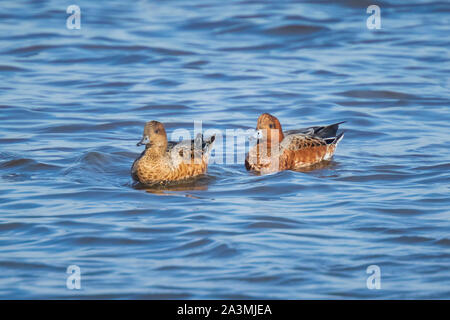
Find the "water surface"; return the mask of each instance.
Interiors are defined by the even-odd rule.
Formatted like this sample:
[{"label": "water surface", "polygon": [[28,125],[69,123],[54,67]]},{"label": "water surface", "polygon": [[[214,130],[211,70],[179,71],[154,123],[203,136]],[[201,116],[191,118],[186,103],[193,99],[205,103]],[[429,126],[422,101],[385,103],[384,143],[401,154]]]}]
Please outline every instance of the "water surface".
[{"label": "water surface", "polygon": [[[75,1],[81,7],[81,30],[66,29],[67,7],[73,2],[55,1],[2,1],[0,40],[0,297],[25,299],[84,298],[192,299],[197,298],[367,299],[450,298],[449,101],[449,19],[450,5],[444,1],[378,1],[381,8],[382,29],[368,31],[366,10],[372,1],[213,1]],[[273,112],[287,129],[346,121],[342,128],[347,132],[330,164],[307,172],[286,171],[264,177],[247,173],[242,162],[211,164],[207,175],[190,184],[149,190],[133,187],[129,170],[142,149],[136,147],[146,120],[163,121],[169,134],[182,127],[193,132],[193,120],[202,121],[203,130],[254,129],[259,113]],[[66,289],[67,266],[76,265],[81,268],[81,290]],[[369,290],[366,285],[368,265],[381,267],[381,290]]]}]

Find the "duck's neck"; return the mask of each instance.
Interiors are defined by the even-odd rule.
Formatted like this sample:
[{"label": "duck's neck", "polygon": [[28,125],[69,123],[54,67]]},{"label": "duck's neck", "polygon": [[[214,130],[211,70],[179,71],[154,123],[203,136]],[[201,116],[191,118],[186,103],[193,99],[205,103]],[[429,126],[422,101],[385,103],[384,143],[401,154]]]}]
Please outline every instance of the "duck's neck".
[{"label": "duck's neck", "polygon": [[284,134],[280,126],[280,129],[278,131],[278,141],[279,139],[278,143],[282,143],[281,142],[284,138]]},{"label": "duck's neck", "polygon": [[272,153],[272,151],[276,153],[282,140],[284,139],[284,135],[282,131],[283,130],[272,130],[267,132],[267,136],[265,139],[259,140],[258,139],[257,146],[257,153],[258,157],[271,157]]},{"label": "duck's neck", "polygon": [[279,145],[284,138],[284,135],[282,130],[281,129],[277,130],[272,129],[267,132],[267,138],[264,142],[266,143],[268,148],[271,148],[272,144]]}]

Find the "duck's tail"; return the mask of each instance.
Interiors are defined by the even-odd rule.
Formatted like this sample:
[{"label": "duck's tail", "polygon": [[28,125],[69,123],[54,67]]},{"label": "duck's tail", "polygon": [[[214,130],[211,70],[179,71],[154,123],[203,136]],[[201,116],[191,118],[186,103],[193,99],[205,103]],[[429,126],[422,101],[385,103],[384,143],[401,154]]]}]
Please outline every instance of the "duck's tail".
[{"label": "duck's tail", "polygon": [[339,125],[346,122],[347,121],[344,121],[326,126],[320,127],[314,130],[316,135],[324,139],[330,138],[332,137],[336,137],[337,131],[339,127]]},{"label": "duck's tail", "polygon": [[214,143],[215,139],[215,134],[211,136],[210,135],[209,139],[205,140],[203,140],[202,147],[204,153],[209,155],[210,152]]},{"label": "duck's tail", "polygon": [[338,144],[342,139],[344,135],[344,132],[341,132],[339,135],[326,138],[324,138],[324,139],[327,144],[328,145],[333,144],[337,146]]},{"label": "duck's tail", "polygon": [[338,144],[342,139],[344,135],[344,132],[341,132],[340,134],[335,137],[332,137],[324,139],[326,141],[327,145],[327,152],[324,158],[324,160],[330,160],[333,156]]},{"label": "duck's tail", "polygon": [[343,139],[344,135],[344,132],[342,132],[337,136],[336,136],[333,142],[333,144],[335,144],[337,146],[339,142]]},{"label": "duck's tail", "polygon": [[211,136],[207,139],[204,139],[203,134],[199,133],[193,141],[192,140],[193,148],[195,147],[199,148],[201,144],[201,147],[203,154],[209,154],[212,148],[212,146],[215,140],[215,134]]}]

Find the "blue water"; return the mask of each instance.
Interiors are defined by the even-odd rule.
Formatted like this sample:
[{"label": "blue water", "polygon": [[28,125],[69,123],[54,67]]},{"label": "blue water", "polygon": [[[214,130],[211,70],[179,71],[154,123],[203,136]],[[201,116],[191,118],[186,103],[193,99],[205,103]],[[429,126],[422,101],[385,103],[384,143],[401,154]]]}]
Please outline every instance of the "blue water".
[{"label": "blue water", "polygon": [[[5,1],[1,2],[0,33],[0,298],[36,299],[71,298],[149,298],[172,299],[184,298],[383,299],[450,299],[450,201],[449,197],[450,5],[448,1],[302,1],[135,1]],[[254,129],[258,115],[265,111],[277,115],[286,130],[347,120],[341,127],[346,132],[332,162],[313,170],[259,176],[246,172],[243,162],[210,163],[208,174],[191,183],[169,188],[149,189],[134,187],[130,175],[131,164],[143,149],[136,147],[146,121],[163,121],[169,134],[182,127],[193,133],[193,120],[202,121],[203,130]],[[81,29],[66,29],[67,8],[71,3],[81,7]],[[368,30],[366,8],[373,3],[381,7],[381,29]],[[67,267],[75,264],[81,269],[81,290],[66,288]],[[376,264],[381,269],[381,289],[368,289],[366,268]],[[247,146],[237,145],[242,155]]]}]

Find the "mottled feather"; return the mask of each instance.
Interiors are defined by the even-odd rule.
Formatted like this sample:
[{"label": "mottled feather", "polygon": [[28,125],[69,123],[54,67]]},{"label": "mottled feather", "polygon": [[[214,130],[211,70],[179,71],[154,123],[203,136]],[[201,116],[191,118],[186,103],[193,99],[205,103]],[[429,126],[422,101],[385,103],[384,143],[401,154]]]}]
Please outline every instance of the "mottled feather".
[{"label": "mottled feather", "polygon": [[146,142],[146,148],[142,154],[134,161],[131,171],[133,179],[144,184],[162,184],[194,177],[205,173],[207,169],[210,150],[215,140],[215,135],[206,140],[203,139],[203,135],[199,134],[195,139],[178,142],[168,142],[164,127],[160,122],[153,121],[146,124],[144,131],[144,136],[142,141]]}]

